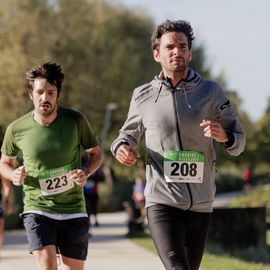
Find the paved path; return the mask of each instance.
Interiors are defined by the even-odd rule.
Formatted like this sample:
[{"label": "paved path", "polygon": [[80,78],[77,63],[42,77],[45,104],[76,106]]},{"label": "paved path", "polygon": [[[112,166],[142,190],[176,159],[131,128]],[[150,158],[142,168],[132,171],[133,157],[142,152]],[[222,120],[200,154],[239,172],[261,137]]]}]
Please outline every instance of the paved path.
[{"label": "paved path", "polygon": [[[140,270],[148,269],[151,270],[164,270],[162,264],[157,256],[138,246],[124,236],[127,232],[126,223],[126,216],[124,212],[119,212],[117,213],[109,213],[99,214],[99,219],[101,226],[97,228],[93,227],[93,236],[90,240],[88,258],[85,266],[85,270]],[[0,263],[0,270],[29,270],[36,269],[33,256],[27,253],[27,242],[24,230],[16,230],[14,231],[5,231],[5,240],[2,255],[3,259]],[[215,207],[220,207],[224,206],[232,200],[236,196],[241,194],[239,193],[227,193],[227,194],[216,195]]]},{"label": "paved path", "polygon": [[[147,269],[164,270],[162,264],[157,256],[135,244],[124,236],[127,232],[126,223],[126,215],[122,212],[118,213],[113,213],[99,214],[99,221],[101,225],[97,228],[93,227],[93,236],[90,240],[89,247],[89,252],[85,267],[85,270],[130,270]],[[19,230],[17,231],[7,231],[5,234],[5,240],[2,255],[3,258],[0,264],[0,270],[17,270],[19,269],[26,270],[36,269],[33,256],[27,253],[27,241],[23,230]]]}]

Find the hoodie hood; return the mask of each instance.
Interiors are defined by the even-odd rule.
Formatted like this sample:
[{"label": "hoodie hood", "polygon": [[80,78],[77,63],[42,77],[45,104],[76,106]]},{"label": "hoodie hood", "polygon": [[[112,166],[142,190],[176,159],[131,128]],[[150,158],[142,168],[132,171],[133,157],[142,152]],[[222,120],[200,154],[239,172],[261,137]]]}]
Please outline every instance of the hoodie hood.
[{"label": "hoodie hood", "polygon": [[185,90],[190,90],[194,88],[200,83],[201,79],[201,78],[200,74],[194,71],[192,70],[194,69],[189,68],[188,71],[188,75],[186,79],[179,82],[175,88],[172,87],[171,83],[168,79],[164,77],[163,72],[160,72],[160,74],[156,75],[152,81],[151,82],[152,85],[159,88],[163,86],[166,86],[167,89],[173,91],[182,91],[184,87]]}]

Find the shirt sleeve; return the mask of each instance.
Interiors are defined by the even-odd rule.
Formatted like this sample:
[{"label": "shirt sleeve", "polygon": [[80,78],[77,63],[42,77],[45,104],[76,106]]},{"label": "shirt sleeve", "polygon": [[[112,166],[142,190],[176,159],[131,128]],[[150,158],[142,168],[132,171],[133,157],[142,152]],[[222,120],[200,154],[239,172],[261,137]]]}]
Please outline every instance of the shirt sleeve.
[{"label": "shirt sleeve", "polygon": [[12,124],[7,127],[4,138],[1,149],[1,152],[5,155],[9,157],[16,157],[19,151],[19,148],[17,147],[15,139],[13,133],[13,126]]},{"label": "shirt sleeve", "polygon": [[[243,152],[245,148],[246,140],[246,135],[243,127],[239,120],[239,119],[230,102],[227,96],[223,90],[218,86],[216,90],[216,116],[221,125],[224,129],[229,135],[229,139],[232,143],[228,145],[225,144],[225,148],[227,152],[231,155],[236,156]],[[230,137],[234,137],[230,139],[231,138]]]},{"label": "shirt sleeve", "polygon": [[121,144],[127,144],[135,149],[139,143],[140,139],[143,134],[145,129],[144,128],[141,116],[138,110],[137,105],[135,100],[135,96],[134,92],[130,103],[130,105],[128,115],[126,120],[119,132],[119,135],[116,140],[115,139],[111,146],[111,151],[113,155],[115,155],[118,148]]},{"label": "shirt sleeve", "polygon": [[87,149],[95,147],[99,145],[99,143],[89,122],[86,117],[82,114],[81,115],[79,123],[79,142],[84,149]]}]

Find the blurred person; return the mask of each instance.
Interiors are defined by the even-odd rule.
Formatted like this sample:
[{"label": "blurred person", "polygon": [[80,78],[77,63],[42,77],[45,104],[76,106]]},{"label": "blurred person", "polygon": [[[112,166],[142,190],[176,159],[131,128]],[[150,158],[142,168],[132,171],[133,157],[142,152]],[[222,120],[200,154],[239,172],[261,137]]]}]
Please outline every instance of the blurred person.
[{"label": "blurred person", "polygon": [[145,198],[148,223],[155,246],[166,269],[183,270],[198,270],[201,262],[209,228],[215,193],[214,173],[216,158],[213,142],[214,140],[222,144],[230,155],[238,156],[245,148],[245,133],[225,93],[217,83],[204,79],[189,66],[192,56],[191,47],[194,39],[193,30],[189,22],[183,20],[173,21],[168,20],[156,27],[152,35],[152,48],[154,60],[161,65],[161,72],[150,82],[135,89],[133,93],[127,118],[119,133],[118,138],[111,144],[111,151],[119,162],[128,166],[134,166],[139,156],[137,149],[141,136],[145,134],[147,156]]},{"label": "blurred person", "polygon": [[98,217],[98,203],[99,199],[98,190],[98,175],[99,174],[95,173],[89,177],[85,186],[84,187],[84,193],[86,204],[87,213],[89,217],[90,225],[91,227],[91,216],[95,217],[94,218],[94,224],[97,228],[99,226]]},{"label": "blurred person", "polygon": [[123,206],[128,217],[128,231],[127,236],[133,236],[139,233],[139,234],[144,233],[144,223],[146,214],[145,213],[145,207],[144,186],[144,181],[141,177],[137,176],[132,187],[132,198],[131,202],[126,200],[123,204]]},{"label": "blurred person", "polygon": [[2,177],[0,177],[0,261],[1,259],[1,252],[4,239],[4,213],[9,214],[13,213],[12,212],[12,203],[11,198],[12,190],[10,182]]},{"label": "blurred person", "polygon": [[134,206],[135,208],[140,210],[141,216],[144,217],[145,215],[145,199],[144,192],[145,186],[143,178],[139,177],[141,176],[136,176],[138,177],[135,177],[135,182],[133,186],[133,191],[132,198],[134,202]]},{"label": "blurred person", "polygon": [[250,190],[252,187],[252,170],[249,168],[247,168],[243,170],[242,178],[244,185],[244,189],[246,190]]},{"label": "blurred person", "polygon": [[[58,102],[64,78],[60,65],[53,63],[45,63],[26,72],[29,89],[29,96],[33,103],[35,109],[11,123],[6,130],[2,146],[2,155],[0,163],[1,174],[16,186],[23,185],[24,197],[24,209],[21,216],[25,227],[29,244],[29,251],[33,254],[39,270],[57,270],[57,256],[59,252],[63,269],[76,270],[82,270],[87,256],[89,222],[86,211],[83,188],[89,175],[96,171],[102,163],[103,156],[95,136],[85,116],[80,112],[58,106]],[[82,167],[80,158],[82,148],[89,155],[89,162]],[[15,168],[18,153],[22,153],[23,165]]]}]

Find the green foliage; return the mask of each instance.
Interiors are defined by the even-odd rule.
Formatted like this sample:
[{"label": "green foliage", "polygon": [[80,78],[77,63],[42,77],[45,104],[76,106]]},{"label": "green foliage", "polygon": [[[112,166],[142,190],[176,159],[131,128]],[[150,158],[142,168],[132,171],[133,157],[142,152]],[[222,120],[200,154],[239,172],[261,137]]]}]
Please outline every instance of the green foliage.
[{"label": "green foliage", "polygon": [[267,209],[267,219],[270,224],[270,195],[269,197],[270,191],[270,184],[265,184],[267,185],[261,185],[256,187],[249,191],[244,195],[237,198],[230,203],[230,207],[256,207],[265,206]]},{"label": "green foliage", "polygon": [[270,184],[266,184],[268,185],[264,185],[258,186],[249,191],[244,195],[237,198],[230,204],[230,206],[235,207],[256,207],[263,206],[270,207],[270,195],[269,197],[270,191]]},{"label": "green foliage", "polygon": [[216,185],[217,193],[233,191],[242,190],[243,188],[243,183],[242,178],[236,175],[234,175],[228,172],[229,173],[223,174],[221,173],[216,176]]},{"label": "green foliage", "polygon": [[132,91],[138,85],[150,80],[153,72],[157,70],[155,64],[152,60],[150,45],[150,37],[153,26],[152,20],[144,14],[138,14],[125,8],[111,5],[105,1],[69,0],[50,1],[40,0],[36,1],[30,0],[3,0],[1,4],[0,29],[0,48],[1,52],[0,75],[0,96],[1,114],[0,125],[5,128],[9,122],[29,110],[31,106],[25,85],[24,74],[30,67],[49,61],[54,61],[60,63],[66,76],[61,99],[62,104],[83,111],[94,125],[94,129],[98,135],[101,132],[106,104],[112,102],[118,102],[118,111],[113,117],[113,124],[116,128],[110,130],[109,139],[116,136],[117,130],[122,123],[127,112]]}]

